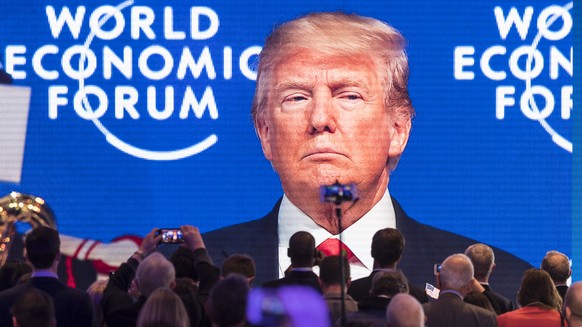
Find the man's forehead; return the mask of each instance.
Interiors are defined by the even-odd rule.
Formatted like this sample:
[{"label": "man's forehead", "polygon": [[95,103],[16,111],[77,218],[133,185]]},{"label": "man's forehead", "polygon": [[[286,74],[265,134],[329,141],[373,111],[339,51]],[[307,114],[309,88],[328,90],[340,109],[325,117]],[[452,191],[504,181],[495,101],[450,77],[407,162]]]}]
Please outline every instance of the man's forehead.
[{"label": "man's forehead", "polygon": [[371,81],[379,77],[378,70],[371,59],[366,56],[348,55],[327,55],[319,53],[300,53],[280,60],[274,68],[274,73],[276,88],[278,89],[302,85],[305,86],[312,86],[319,82],[331,84],[345,84],[357,86],[364,86],[369,85]]}]

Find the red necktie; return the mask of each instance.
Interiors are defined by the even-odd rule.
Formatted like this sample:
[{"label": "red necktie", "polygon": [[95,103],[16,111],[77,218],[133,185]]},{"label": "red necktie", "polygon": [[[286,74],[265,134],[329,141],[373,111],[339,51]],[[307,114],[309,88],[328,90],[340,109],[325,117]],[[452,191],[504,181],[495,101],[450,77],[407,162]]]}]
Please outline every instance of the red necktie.
[{"label": "red necktie", "polygon": [[348,262],[353,263],[360,263],[360,261],[349,248],[338,239],[336,238],[329,238],[316,247],[326,256],[339,255],[341,246],[341,253],[347,257]]}]

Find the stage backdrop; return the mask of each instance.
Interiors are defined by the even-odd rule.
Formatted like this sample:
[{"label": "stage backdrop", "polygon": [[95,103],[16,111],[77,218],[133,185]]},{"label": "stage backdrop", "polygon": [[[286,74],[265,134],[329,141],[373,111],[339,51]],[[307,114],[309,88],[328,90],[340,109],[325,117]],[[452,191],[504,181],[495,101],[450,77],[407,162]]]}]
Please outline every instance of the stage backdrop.
[{"label": "stage backdrop", "polygon": [[107,242],[122,235],[143,235],[155,227],[172,227],[190,223],[205,231],[264,216],[282,194],[278,178],[264,158],[249,117],[256,76],[256,60],[265,36],[278,24],[311,11],[336,11],[355,12],[388,22],[407,37],[411,71],[410,92],[417,113],[408,146],[390,182],[390,191],[411,217],[428,224],[462,234],[509,251],[537,267],[548,249],[571,254],[572,190],[572,2],[536,0],[522,1],[385,1],[162,1],[52,1],[47,5],[31,0],[3,1],[0,9],[0,61],[13,77],[15,85],[32,87],[21,181],[0,181],[0,196],[14,190],[43,197],[54,210],[61,234]]}]

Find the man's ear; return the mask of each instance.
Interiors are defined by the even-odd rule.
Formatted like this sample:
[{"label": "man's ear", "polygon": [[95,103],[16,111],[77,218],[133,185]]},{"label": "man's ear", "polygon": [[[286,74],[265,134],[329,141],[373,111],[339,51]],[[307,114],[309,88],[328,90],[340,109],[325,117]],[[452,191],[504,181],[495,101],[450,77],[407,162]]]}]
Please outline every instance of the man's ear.
[{"label": "man's ear", "polygon": [[287,248],[287,256],[290,257],[291,257],[291,249],[289,248]]},{"label": "man's ear", "polygon": [[272,158],[272,153],[270,143],[270,131],[269,127],[266,122],[264,117],[259,117],[257,120],[256,132],[259,138],[261,145],[263,153],[266,159],[270,161]]},{"label": "man's ear", "polygon": [[411,122],[410,118],[405,121],[399,121],[397,115],[398,115],[398,111],[402,111],[404,109],[397,109],[393,115],[393,122],[390,139],[389,152],[389,157],[392,158],[399,157],[403,152],[407,144],[409,138],[411,127]]}]

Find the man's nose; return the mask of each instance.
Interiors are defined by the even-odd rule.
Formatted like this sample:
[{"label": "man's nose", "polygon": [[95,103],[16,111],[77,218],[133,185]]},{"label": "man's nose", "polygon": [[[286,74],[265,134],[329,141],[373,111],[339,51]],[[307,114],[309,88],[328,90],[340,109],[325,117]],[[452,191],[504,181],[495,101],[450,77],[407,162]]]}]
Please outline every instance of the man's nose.
[{"label": "man's nose", "polygon": [[333,98],[331,94],[319,94],[315,93],[313,98],[313,102],[309,112],[309,130],[310,134],[314,134],[324,132],[334,133],[337,126],[336,116],[337,112],[335,110],[333,102]]}]

